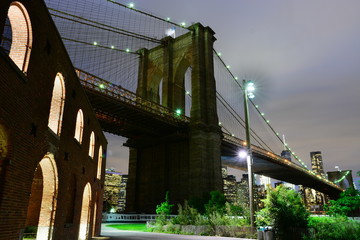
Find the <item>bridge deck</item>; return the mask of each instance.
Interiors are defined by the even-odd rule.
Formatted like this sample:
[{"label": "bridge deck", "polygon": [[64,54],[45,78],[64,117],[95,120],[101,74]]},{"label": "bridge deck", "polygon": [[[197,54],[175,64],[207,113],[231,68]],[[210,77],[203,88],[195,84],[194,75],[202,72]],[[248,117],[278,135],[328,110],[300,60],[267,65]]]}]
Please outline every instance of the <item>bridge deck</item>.
[{"label": "bridge deck", "polygon": [[127,137],[131,137],[143,135],[150,136],[163,136],[187,127],[189,120],[186,116],[176,114],[170,109],[156,103],[144,99],[138,96],[134,93],[93,75],[77,69],[76,71],[85,90],[101,125],[104,131]]},{"label": "bridge deck", "polygon": [[[98,119],[104,131],[127,137],[145,136],[151,138],[155,141],[155,137],[182,137],[180,132],[186,133],[190,119],[182,115],[178,115],[167,108],[156,103],[146,100],[127,90],[95,76],[80,70],[76,70],[82,84],[94,109]],[[298,185],[303,185],[320,191],[336,198],[343,189],[331,182],[296,164],[273,153],[252,144],[253,160],[253,169],[254,173],[266,176]],[[245,159],[240,159],[237,155],[239,150],[245,148],[244,141],[223,132],[224,137],[221,145],[222,155],[222,164],[234,168],[242,170],[247,170],[247,165]]]},{"label": "bridge deck", "polygon": [[[335,198],[344,190],[330,181],[288,160],[254,145],[252,145],[253,163],[253,172],[262,175],[287,182],[297,185],[301,185],[312,188],[321,192],[328,194],[330,197]],[[246,171],[247,167],[246,159],[242,159],[237,156],[240,149],[245,149],[246,147],[244,141],[226,134],[224,134],[224,138],[222,144],[222,163],[227,166],[233,168]]]}]

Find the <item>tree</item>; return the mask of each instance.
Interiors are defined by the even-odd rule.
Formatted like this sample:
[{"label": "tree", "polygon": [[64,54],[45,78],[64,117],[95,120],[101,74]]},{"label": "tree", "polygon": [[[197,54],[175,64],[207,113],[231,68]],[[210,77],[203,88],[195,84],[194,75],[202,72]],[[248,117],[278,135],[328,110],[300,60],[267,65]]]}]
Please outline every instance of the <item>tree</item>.
[{"label": "tree", "polygon": [[281,185],[273,189],[269,189],[265,200],[263,200],[264,204],[264,208],[257,212],[257,216],[256,223],[259,226],[270,225],[274,227],[277,234],[280,239],[290,239],[293,237],[287,235],[292,232],[288,229],[297,228],[306,228],[307,226],[309,214],[302,200],[300,195],[294,190],[285,188],[285,187]]},{"label": "tree", "polygon": [[336,200],[330,200],[330,204],[329,205],[325,205],[325,211],[330,215],[334,216],[339,215],[344,216],[348,216],[360,208],[360,191],[353,188],[348,188],[347,190],[341,193],[339,198]]}]

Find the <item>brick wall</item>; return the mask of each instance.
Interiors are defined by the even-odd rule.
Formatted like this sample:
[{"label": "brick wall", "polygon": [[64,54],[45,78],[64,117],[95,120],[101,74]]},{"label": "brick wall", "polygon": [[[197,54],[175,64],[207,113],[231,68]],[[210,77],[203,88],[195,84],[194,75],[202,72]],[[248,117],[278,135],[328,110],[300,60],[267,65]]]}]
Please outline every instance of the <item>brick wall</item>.
[{"label": "brick wall", "polygon": [[[43,187],[51,195],[44,194],[43,203],[50,204],[49,208],[54,209],[51,223],[53,227],[53,240],[77,239],[79,232],[84,188],[88,183],[91,189],[89,234],[99,234],[99,225],[101,221],[103,177],[97,179],[99,147],[105,152],[107,143],[87,98],[78,80],[60,37],[49,14],[42,0],[20,1],[28,13],[32,36],[32,46],[26,75],[13,55],[8,56],[0,50],[0,128],[7,136],[6,144],[7,154],[0,162],[0,239],[13,240],[18,240],[22,230],[29,224],[35,223],[40,208],[31,200],[39,196],[40,188],[32,183],[44,181],[44,185],[51,183],[50,191]],[[62,74],[65,85],[65,102],[60,136],[49,129],[48,124],[53,90],[55,79],[58,73]],[[83,140],[80,144],[74,137],[77,112],[80,108],[83,112],[84,118]],[[2,31],[6,15],[5,9],[9,9],[10,1],[2,0],[0,4],[0,31]],[[95,145],[94,158],[89,157],[90,132],[95,133]],[[36,173],[36,169],[41,165],[42,174]],[[97,201],[97,214],[94,213],[95,201]],[[23,54],[26,50],[19,47],[15,51],[19,50]],[[105,168],[105,158],[102,162],[103,173]],[[50,156],[51,160],[42,160],[45,156]],[[43,168],[54,168],[50,172]],[[49,177],[43,174],[49,172]],[[53,182],[46,180],[53,178]],[[48,202],[45,198],[51,198]]]}]

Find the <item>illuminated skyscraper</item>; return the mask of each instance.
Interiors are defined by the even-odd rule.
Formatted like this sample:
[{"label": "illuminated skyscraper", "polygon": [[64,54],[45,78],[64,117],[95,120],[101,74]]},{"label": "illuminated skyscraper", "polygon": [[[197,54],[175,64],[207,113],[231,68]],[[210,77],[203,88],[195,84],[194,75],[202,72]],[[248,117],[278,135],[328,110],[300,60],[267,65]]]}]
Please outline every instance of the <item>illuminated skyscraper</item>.
[{"label": "illuminated skyscraper", "polygon": [[317,151],[313,152],[310,152],[311,161],[312,167],[312,171],[316,173],[317,175],[321,175],[322,177],[326,177],[323,167],[323,163],[322,158],[321,151]]},{"label": "illuminated skyscraper", "polygon": [[289,150],[283,150],[281,153],[281,157],[282,157],[289,160],[290,161],[292,161],[291,156],[291,151]]},{"label": "illuminated skyscraper", "polygon": [[[324,194],[313,189],[307,188],[305,188],[304,191],[305,202],[308,208],[312,211],[322,211],[323,209],[324,204],[327,204],[328,200],[328,196]],[[320,175],[322,177],[326,178],[326,175],[323,168],[323,163],[322,158],[321,151],[316,151],[314,152],[310,152],[311,162],[312,166],[312,170],[316,175]]]},{"label": "illuminated skyscraper", "polygon": [[281,152],[281,157],[282,157],[289,160],[290,161],[292,161],[291,156],[291,152],[288,148],[287,150],[287,145],[285,139],[285,135],[283,135],[284,150]]}]

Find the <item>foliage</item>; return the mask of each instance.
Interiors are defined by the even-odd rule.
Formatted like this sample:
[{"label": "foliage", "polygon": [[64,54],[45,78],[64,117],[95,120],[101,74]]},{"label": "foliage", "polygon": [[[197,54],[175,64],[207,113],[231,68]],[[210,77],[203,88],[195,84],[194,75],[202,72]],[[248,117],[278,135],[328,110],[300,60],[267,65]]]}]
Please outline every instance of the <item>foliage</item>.
[{"label": "foliage", "polygon": [[352,212],[359,209],[360,207],[360,192],[357,190],[353,188],[348,188],[347,190],[341,193],[339,198],[336,200],[330,200],[330,204],[329,205],[325,205],[325,210],[329,215],[334,216],[340,215],[341,216],[349,216],[351,212]]},{"label": "foliage", "polygon": [[209,201],[205,205],[205,211],[206,215],[209,215],[216,212],[217,213],[218,213],[221,215],[225,213],[225,204],[226,202],[224,194],[218,191],[213,191],[211,192],[210,193],[210,197]]},{"label": "foliage", "polygon": [[[224,236],[243,237],[248,233],[239,229],[240,226],[249,226],[248,220],[242,216],[244,209],[238,204],[230,204],[226,202],[223,194],[218,191],[214,191],[209,194],[204,195],[204,197],[191,202],[193,205],[185,201],[184,205],[178,205],[178,215],[170,220],[163,216],[165,215],[160,215],[157,219],[155,224],[152,228],[152,231],[181,234],[194,234],[195,232],[198,234],[213,235],[215,234]],[[159,215],[161,205],[157,205],[157,212]],[[202,209],[203,213],[202,213],[197,209]],[[166,197],[166,202],[168,202],[168,197]],[[199,206],[202,202],[203,206]]]},{"label": "foliage", "polygon": [[186,200],[183,208],[181,204],[178,204],[178,214],[174,219],[173,217],[172,222],[173,224],[190,225],[200,225],[204,224],[205,220],[197,210],[197,209],[190,207],[187,201]]},{"label": "foliage", "polygon": [[267,196],[265,200],[263,200],[265,208],[257,212],[257,218],[256,223],[258,226],[271,225],[275,228],[277,235],[281,238],[286,238],[286,233],[289,228],[305,228],[307,224],[309,213],[306,209],[299,194],[295,191],[291,189],[287,189],[281,185],[273,189],[269,189]]},{"label": "foliage", "polygon": [[169,199],[168,192],[166,192],[165,198],[165,202],[163,202],[159,205],[157,205],[156,210],[156,212],[157,214],[170,215],[172,211],[172,207],[175,205],[169,203]]},{"label": "foliage", "polygon": [[338,216],[336,217],[310,217],[309,220],[308,227],[310,228],[310,232],[309,236],[305,236],[304,239],[309,240],[356,240],[360,239],[360,222],[352,220],[350,220],[346,217],[342,216]]},{"label": "foliage", "polygon": [[235,203],[231,204],[227,202],[225,204],[225,211],[227,215],[232,216],[243,216],[245,212],[244,208],[240,205],[241,204]]},{"label": "foliage", "polygon": [[205,214],[205,206],[208,202],[210,198],[210,194],[205,192],[201,198],[191,198],[188,202],[189,206],[196,209],[200,214]]},{"label": "foliage", "polygon": [[266,208],[266,207],[255,213],[256,218],[255,222],[258,227],[270,226],[274,225],[274,220],[271,216],[271,214],[269,208]]},{"label": "foliage", "polygon": [[157,221],[159,223],[162,225],[166,224],[168,216],[171,214],[172,210],[173,204],[170,204],[169,199],[168,192],[166,192],[165,197],[165,202],[163,202],[159,205],[156,206],[156,213],[158,214]]}]

